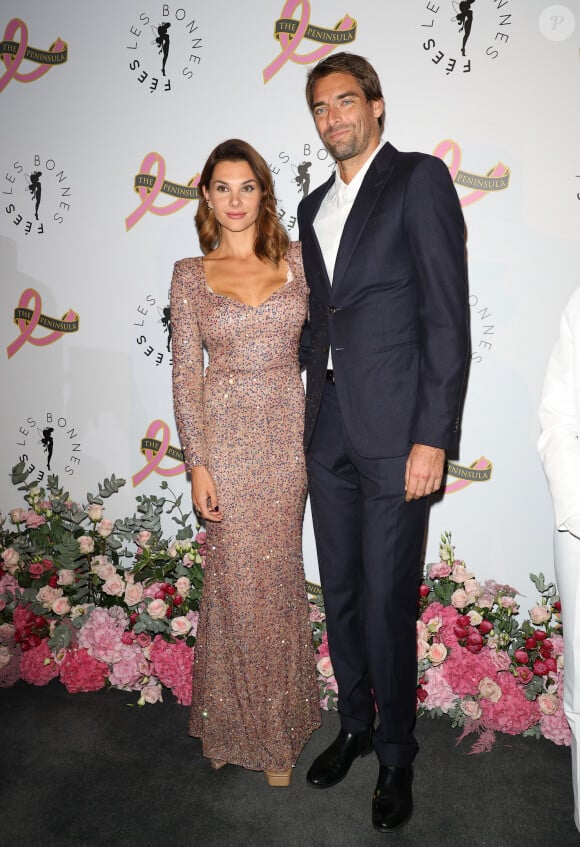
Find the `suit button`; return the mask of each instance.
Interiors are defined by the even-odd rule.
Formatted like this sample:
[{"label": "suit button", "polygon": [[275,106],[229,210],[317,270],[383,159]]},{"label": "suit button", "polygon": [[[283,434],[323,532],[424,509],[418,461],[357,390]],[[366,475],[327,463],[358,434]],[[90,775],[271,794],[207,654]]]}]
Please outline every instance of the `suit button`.
[{"label": "suit button", "polygon": [[332,305],[328,307],[328,313],[330,314],[334,314],[337,310],[335,306]]}]

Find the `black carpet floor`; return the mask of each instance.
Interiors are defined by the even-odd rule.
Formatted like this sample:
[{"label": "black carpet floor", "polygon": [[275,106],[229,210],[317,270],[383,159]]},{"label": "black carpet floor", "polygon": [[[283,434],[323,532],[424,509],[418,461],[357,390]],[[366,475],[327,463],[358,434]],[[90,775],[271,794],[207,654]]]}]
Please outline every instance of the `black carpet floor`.
[{"label": "black carpet floor", "polygon": [[339,727],[336,713],[324,714],[323,726],[306,747],[296,767],[290,788],[268,788],[263,775],[229,765],[216,772],[201,755],[199,742],[187,736],[188,711],[168,694],[165,703],[141,708],[127,706],[136,697],[114,690],[92,694],[69,695],[61,684],[55,681],[41,689],[22,684],[0,691],[0,846],[5,847],[226,847],[356,847],[381,844],[438,847],[580,847],[580,836],[574,825],[569,750],[542,739],[500,736],[490,754],[469,755],[469,738],[456,747],[457,733],[445,719],[420,718],[416,731],[421,748],[415,768],[415,814],[404,830],[387,835],[375,832],[370,823],[371,798],[378,773],[374,755],[355,762],[347,778],[332,790],[318,791],[308,787],[304,778],[310,762],[334,737]]}]

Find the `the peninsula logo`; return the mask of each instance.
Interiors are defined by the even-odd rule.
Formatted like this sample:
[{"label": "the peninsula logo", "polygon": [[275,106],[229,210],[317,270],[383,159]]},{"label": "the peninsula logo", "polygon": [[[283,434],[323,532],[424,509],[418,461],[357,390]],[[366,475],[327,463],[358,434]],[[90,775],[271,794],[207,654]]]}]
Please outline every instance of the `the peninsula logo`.
[{"label": "the peninsula logo", "polygon": [[189,81],[194,77],[197,66],[201,64],[203,56],[203,39],[198,22],[194,15],[184,8],[164,3],[156,5],[153,9],[140,12],[138,18],[130,25],[126,46],[129,58],[128,66],[140,87],[152,94],[162,92],[171,92],[180,82]]},{"label": "the peninsula logo", "polygon": [[421,0],[421,10],[418,14],[423,41],[422,46],[425,55],[436,68],[446,76],[470,73],[484,64],[499,59],[508,47],[512,33],[512,0],[427,0]]},{"label": "the peninsula logo", "polygon": [[[14,311],[14,322],[18,328],[19,334],[7,347],[8,359],[15,355],[27,342],[38,347],[44,347],[57,341],[67,334],[77,332],[79,328],[79,315],[70,308],[60,319],[43,314],[41,296],[34,288],[24,290]],[[46,334],[39,336],[34,334],[38,326],[50,331]]]},{"label": "the peninsula logo", "polygon": [[[177,212],[190,202],[199,198],[199,192],[197,186],[199,179],[199,172],[185,184],[174,183],[165,179],[166,167],[163,157],[154,151],[146,155],[141,164],[139,172],[134,178],[134,190],[139,196],[141,202],[137,207],[125,220],[127,232],[144,217],[147,212],[160,216],[166,216]],[[154,205],[160,194],[176,199],[164,205]]]},{"label": "the peninsula logo", "polygon": [[[68,55],[68,45],[58,37],[47,50],[29,46],[28,41],[28,30],[25,22],[15,17],[6,26],[0,46],[0,55],[4,63],[5,69],[0,75],[0,93],[4,90],[11,80],[24,83],[36,81],[43,76],[55,66],[66,62]],[[24,61],[32,64],[32,69],[19,71]]]},{"label": "the peninsula logo", "polygon": [[163,301],[151,294],[147,294],[144,303],[140,303],[137,307],[133,326],[137,328],[135,333],[136,343],[140,352],[146,359],[157,367],[163,364],[172,365],[171,347],[172,333],[169,296]]},{"label": "the peninsula logo", "polygon": [[440,158],[448,164],[449,170],[455,184],[463,188],[470,189],[465,193],[460,194],[460,202],[462,207],[466,207],[480,200],[489,194],[504,190],[509,187],[510,169],[501,162],[498,162],[483,174],[472,173],[461,169],[461,159],[462,155],[460,146],[454,141],[448,139],[441,142],[434,151],[434,155]]},{"label": "the peninsula logo", "polygon": [[[185,473],[184,455],[181,449],[170,444],[171,434],[169,425],[161,419],[156,419],[148,426],[145,437],[141,439],[140,449],[146,460],[145,465],[132,478],[134,488],[142,483],[150,474],[155,473],[164,477],[174,477]],[[161,462],[167,457],[179,463],[171,467],[161,466]]]},{"label": "the peninsula logo", "polygon": [[40,482],[49,474],[55,474],[62,478],[66,476],[73,476],[79,469],[82,457],[82,448],[78,430],[66,417],[51,410],[42,413],[29,415],[19,428],[16,444],[19,454],[18,461],[23,461],[28,472],[33,475],[33,479]]},{"label": "the peninsula logo", "polygon": [[[330,29],[310,24],[311,9],[309,0],[286,0],[279,18],[275,21],[274,36],[280,47],[280,53],[263,71],[263,79],[266,84],[289,61],[304,65],[317,62],[331,53],[337,46],[348,47],[356,38],[357,22],[347,14]],[[304,38],[321,45],[315,49],[304,53],[297,52]],[[301,7],[301,15],[299,19],[292,18],[299,6]]]},{"label": "the peninsula logo", "polygon": [[4,170],[2,193],[5,200],[4,211],[18,230],[26,235],[44,235],[53,224],[62,224],[70,212],[72,199],[69,179],[64,169],[52,158],[35,154],[22,162],[16,161]]},{"label": "the peninsula logo", "polygon": [[478,460],[474,461],[471,465],[467,466],[452,462],[448,462],[446,471],[447,475],[447,480],[445,484],[445,493],[450,494],[463,490],[474,483],[478,483],[487,482],[491,479],[493,466],[492,462],[483,455]]},{"label": "the peninsula logo", "polygon": [[330,172],[336,166],[334,161],[324,146],[319,141],[316,145],[307,142],[295,151],[291,152],[284,150],[280,151],[269,166],[274,179],[278,208],[278,215],[288,232],[291,233],[297,225],[296,212],[300,200],[307,196],[312,190],[329,178]]}]

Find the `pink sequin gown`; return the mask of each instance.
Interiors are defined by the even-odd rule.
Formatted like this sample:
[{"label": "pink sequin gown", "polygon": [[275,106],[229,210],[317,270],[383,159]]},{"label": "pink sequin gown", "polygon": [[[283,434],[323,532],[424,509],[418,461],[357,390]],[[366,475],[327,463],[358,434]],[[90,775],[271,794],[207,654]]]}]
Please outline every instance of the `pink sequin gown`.
[{"label": "pink sequin gown", "polygon": [[[202,739],[204,755],[251,769],[282,771],[293,765],[320,718],[302,558],[302,523],[306,492],[306,477],[302,444],[304,396],[298,361],[298,342],[307,310],[307,290],[298,243],[288,249],[289,280],[256,309],[209,290],[201,258],[184,259],[175,264],[171,296],[174,404],[176,420],[187,467],[204,463],[215,481],[223,523],[207,523],[207,555],[195,655],[190,733]],[[209,366],[203,375],[203,346],[209,353]]]}]

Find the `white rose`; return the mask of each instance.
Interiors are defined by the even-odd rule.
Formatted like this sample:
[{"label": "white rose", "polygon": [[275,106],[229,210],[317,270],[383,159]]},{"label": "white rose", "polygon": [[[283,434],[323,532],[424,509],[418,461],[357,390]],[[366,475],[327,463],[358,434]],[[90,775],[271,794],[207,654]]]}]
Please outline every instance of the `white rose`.
[{"label": "white rose", "polygon": [[143,598],[143,587],[141,583],[131,583],[126,585],[124,597],[125,601],[128,606],[134,606],[141,602]]},{"label": "white rose", "polygon": [[20,559],[19,553],[12,548],[7,548],[2,555],[3,560],[6,566],[13,567],[17,565]]},{"label": "white rose", "polygon": [[535,605],[530,611],[530,617],[532,621],[535,625],[540,625],[549,621],[551,615],[551,611],[547,606],[543,605]]},{"label": "white rose", "polygon": [[94,552],[94,542],[92,537],[83,535],[78,538],[78,541],[81,554],[88,554]]},{"label": "white rose", "polygon": [[95,523],[99,522],[102,518],[103,514],[103,507],[101,504],[93,503],[88,507],[87,512],[89,518],[91,522]]},{"label": "white rose", "polygon": [[75,580],[75,571],[68,569],[62,569],[58,571],[58,585],[69,586],[73,584]]},{"label": "white rose", "polygon": [[7,647],[3,646],[4,647],[0,647],[0,668],[4,667],[10,663],[11,657],[11,653]]},{"label": "white rose", "polygon": [[474,610],[471,610],[467,613],[470,620],[471,625],[475,627],[479,625],[484,620],[481,614]]},{"label": "white rose", "polygon": [[171,619],[171,630],[173,635],[178,636],[183,636],[187,635],[190,631],[192,627],[191,622],[184,616],[179,616]]},{"label": "white rose", "polygon": [[461,704],[461,708],[465,715],[473,720],[477,720],[481,717],[482,713],[481,707],[476,701],[472,700],[464,700]]},{"label": "white rose", "polygon": [[111,596],[120,596],[124,593],[126,586],[125,582],[120,575],[116,574],[106,579],[103,585],[103,591]]},{"label": "white rose", "polygon": [[98,533],[100,537],[105,538],[109,537],[113,531],[114,525],[113,521],[104,519],[100,521],[100,522],[96,528]]},{"label": "white rose", "polygon": [[159,599],[153,599],[146,609],[151,618],[158,620],[163,619],[166,615],[167,609],[168,607],[163,600]]},{"label": "white rose", "polygon": [[479,693],[482,698],[494,703],[498,702],[502,695],[502,690],[495,682],[488,677],[484,677],[480,682],[478,686]]},{"label": "white rose", "polygon": [[179,595],[183,597],[187,597],[191,588],[191,581],[187,577],[183,576],[178,578],[175,583],[176,589]]},{"label": "white rose", "polygon": [[431,645],[428,653],[428,657],[432,665],[438,665],[442,663],[445,659],[447,655],[447,649],[444,644],[440,643],[435,643]]}]

